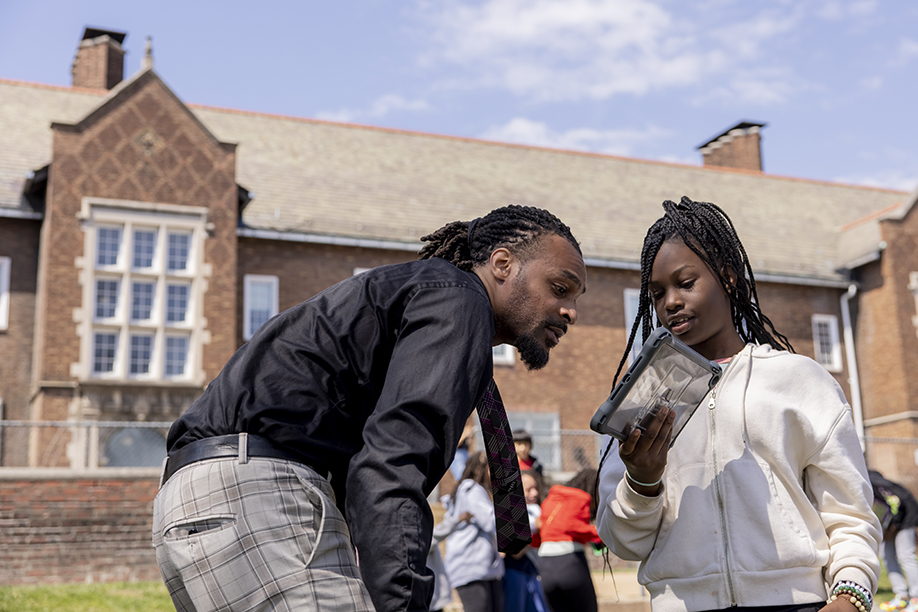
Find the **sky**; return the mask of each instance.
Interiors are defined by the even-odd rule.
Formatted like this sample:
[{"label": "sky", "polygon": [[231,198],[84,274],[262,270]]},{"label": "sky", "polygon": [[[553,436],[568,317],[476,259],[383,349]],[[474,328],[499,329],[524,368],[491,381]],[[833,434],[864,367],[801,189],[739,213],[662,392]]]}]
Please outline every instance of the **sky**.
[{"label": "sky", "polygon": [[371,0],[238,1],[234,0],[0,0],[0,78],[69,86],[71,63],[85,26],[126,32],[126,77],[140,69],[147,36],[151,36],[155,72],[187,103],[695,165],[703,163],[697,147],[741,121],[764,123],[762,146],[765,173],[910,191],[918,187],[918,6],[914,0]]}]

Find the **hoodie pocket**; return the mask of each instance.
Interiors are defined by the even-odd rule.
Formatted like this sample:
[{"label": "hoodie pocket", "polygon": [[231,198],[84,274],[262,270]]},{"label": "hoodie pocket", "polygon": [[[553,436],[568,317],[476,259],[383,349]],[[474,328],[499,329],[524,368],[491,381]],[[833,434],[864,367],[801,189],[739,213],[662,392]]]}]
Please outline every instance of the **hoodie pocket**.
[{"label": "hoodie pocket", "polygon": [[723,469],[723,480],[725,492],[724,503],[732,555],[736,571],[763,571],[801,567],[810,567],[818,564],[817,553],[812,535],[791,494],[783,482],[778,479],[767,464],[758,462],[748,454],[741,458],[730,462]]},{"label": "hoodie pocket", "polygon": [[709,468],[702,464],[683,466],[668,477],[665,490],[666,495],[664,517],[653,549],[642,570],[644,580],[652,582],[712,574],[721,571],[723,555],[723,539],[714,489],[709,480]]}]

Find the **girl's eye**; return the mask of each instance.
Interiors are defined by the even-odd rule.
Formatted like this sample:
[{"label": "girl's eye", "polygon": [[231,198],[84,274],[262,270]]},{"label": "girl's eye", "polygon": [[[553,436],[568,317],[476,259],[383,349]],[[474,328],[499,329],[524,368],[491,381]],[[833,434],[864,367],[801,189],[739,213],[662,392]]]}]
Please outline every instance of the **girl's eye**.
[{"label": "girl's eye", "polygon": [[662,298],[663,293],[661,292],[651,292],[650,296],[653,302],[654,301],[655,302]]},{"label": "girl's eye", "polygon": [[680,284],[680,287],[684,289],[690,289],[694,286],[695,282],[695,278],[690,280],[684,281],[684,282]]}]

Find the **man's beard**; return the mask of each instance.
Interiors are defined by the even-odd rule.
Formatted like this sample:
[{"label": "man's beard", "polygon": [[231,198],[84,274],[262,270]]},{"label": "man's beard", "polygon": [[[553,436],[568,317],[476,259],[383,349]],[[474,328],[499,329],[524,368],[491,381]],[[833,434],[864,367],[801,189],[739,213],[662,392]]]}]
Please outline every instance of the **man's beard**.
[{"label": "man's beard", "polygon": [[538,370],[544,367],[549,361],[549,350],[535,338],[532,332],[528,332],[519,336],[516,340],[515,345],[519,352],[521,359],[526,366],[528,370]]},{"label": "man's beard", "polygon": [[[525,331],[519,331],[513,343],[519,352],[521,359],[529,371],[543,368],[549,361],[549,349],[536,338],[535,334],[540,330],[544,331],[547,321],[543,321],[537,326],[530,327]],[[526,327],[535,315],[530,300],[531,296],[525,284],[526,275],[524,269],[514,281],[514,285],[510,298],[510,303],[520,305],[509,317],[511,325],[517,329]]]}]

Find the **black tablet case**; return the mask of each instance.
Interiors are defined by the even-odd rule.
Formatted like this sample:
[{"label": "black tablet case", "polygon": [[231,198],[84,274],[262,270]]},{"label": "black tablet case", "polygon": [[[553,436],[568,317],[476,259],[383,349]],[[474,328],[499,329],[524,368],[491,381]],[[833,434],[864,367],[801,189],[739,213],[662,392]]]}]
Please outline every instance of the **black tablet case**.
[{"label": "black tablet case", "polygon": [[676,438],[709,391],[716,385],[722,373],[720,366],[706,359],[683,343],[673,337],[672,333],[661,327],[651,334],[633,363],[591,420],[590,428],[598,433],[611,435],[624,442],[635,427],[643,431],[657,413],[662,404],[675,410],[676,414],[673,426],[670,447],[675,442]]}]

